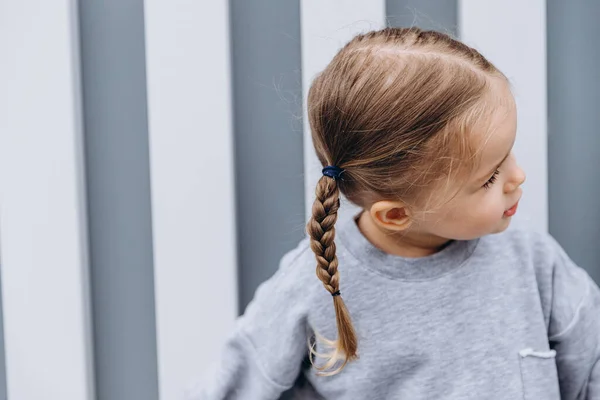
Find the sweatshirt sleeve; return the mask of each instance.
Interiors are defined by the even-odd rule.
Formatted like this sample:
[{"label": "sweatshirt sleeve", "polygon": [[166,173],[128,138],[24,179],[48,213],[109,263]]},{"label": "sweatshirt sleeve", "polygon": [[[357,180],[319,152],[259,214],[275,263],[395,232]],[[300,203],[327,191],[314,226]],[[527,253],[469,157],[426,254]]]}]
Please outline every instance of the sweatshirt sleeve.
[{"label": "sweatshirt sleeve", "polygon": [[306,265],[297,265],[308,246],[301,243],[298,247],[283,257],[278,270],[271,278],[259,286],[252,301],[248,305],[244,314],[237,320],[233,331],[226,341],[220,359],[202,380],[187,392],[186,399],[193,400],[278,399],[281,393],[290,388],[299,374],[303,359],[308,353],[306,315],[308,306],[302,296],[302,283],[298,281],[297,268],[306,268]]},{"label": "sweatshirt sleeve", "polygon": [[549,338],[550,344],[557,354],[556,359],[561,391],[561,397],[565,400],[600,400],[600,290],[597,285],[584,270],[574,264],[558,243],[552,239],[551,244],[554,261],[552,273],[552,293],[549,326]]}]

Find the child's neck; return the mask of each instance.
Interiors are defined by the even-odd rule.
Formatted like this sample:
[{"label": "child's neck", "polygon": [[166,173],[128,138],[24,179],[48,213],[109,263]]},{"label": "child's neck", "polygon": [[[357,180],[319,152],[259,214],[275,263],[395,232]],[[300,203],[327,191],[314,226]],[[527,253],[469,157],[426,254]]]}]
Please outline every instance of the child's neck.
[{"label": "child's neck", "polygon": [[444,248],[451,240],[432,235],[416,232],[408,232],[397,234],[391,234],[377,226],[368,212],[362,212],[357,219],[356,222],[363,235],[376,247],[389,254],[412,258],[424,257],[435,253]]}]

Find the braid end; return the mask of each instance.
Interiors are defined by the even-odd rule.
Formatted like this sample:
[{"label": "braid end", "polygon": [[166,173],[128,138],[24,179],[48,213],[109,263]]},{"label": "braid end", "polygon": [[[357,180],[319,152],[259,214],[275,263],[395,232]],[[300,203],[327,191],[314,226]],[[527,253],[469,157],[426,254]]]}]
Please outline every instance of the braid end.
[{"label": "braid end", "polygon": [[[311,364],[318,371],[316,375],[323,376],[332,376],[338,374],[345,367],[347,363],[358,359],[357,346],[357,337],[351,322],[348,311],[343,301],[339,295],[334,298],[334,306],[336,314],[336,322],[338,330],[338,339],[334,341],[325,338],[319,334],[315,333],[316,342],[312,343],[309,342],[309,351]],[[320,353],[316,351],[317,343],[321,344],[327,351]],[[317,366],[316,359],[323,360]]]},{"label": "braid end", "polygon": [[349,313],[341,296],[334,296],[334,305],[336,317],[336,321],[338,332],[337,349],[346,356],[347,361],[351,361],[357,358],[357,338]]}]

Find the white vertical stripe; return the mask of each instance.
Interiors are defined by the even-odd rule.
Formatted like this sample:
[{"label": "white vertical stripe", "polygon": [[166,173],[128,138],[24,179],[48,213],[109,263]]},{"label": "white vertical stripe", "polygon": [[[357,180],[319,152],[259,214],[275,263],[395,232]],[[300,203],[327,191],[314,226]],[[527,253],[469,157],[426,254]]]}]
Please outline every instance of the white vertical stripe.
[{"label": "white vertical stripe", "polygon": [[145,4],[145,19],[151,171],[157,335],[160,395],[163,400],[181,398],[181,391],[216,358],[226,335],[232,328],[237,312],[236,253],[234,223],[234,198],[228,12],[228,1],[211,2],[178,0],[168,1],[148,0]]},{"label": "white vertical stripe", "polygon": [[0,113],[0,221],[2,259],[2,281],[8,398],[29,400],[38,399],[88,400],[94,399],[92,349],[89,306],[86,210],[81,119],[78,28],[76,0],[5,0],[0,3]]},{"label": "white vertical stripe", "polygon": [[[315,76],[326,67],[338,50],[353,38],[356,34],[385,27],[385,0],[332,0],[328,1],[312,0],[301,0],[302,61],[303,96],[305,105],[309,88]],[[321,166],[316,156],[312,142],[310,129],[306,116],[306,107],[304,107],[304,140],[306,217],[309,218],[314,200],[316,183],[321,175]],[[340,209],[340,218],[347,218],[358,210],[345,202]]]},{"label": "white vertical stripe", "polygon": [[547,132],[547,92],[546,69],[546,0],[521,1],[517,0],[460,0],[459,5],[459,23],[462,40],[477,49],[507,75],[514,87],[518,110],[518,135],[515,152],[520,163],[528,175],[525,191],[516,220],[541,230],[547,230],[548,225]]}]

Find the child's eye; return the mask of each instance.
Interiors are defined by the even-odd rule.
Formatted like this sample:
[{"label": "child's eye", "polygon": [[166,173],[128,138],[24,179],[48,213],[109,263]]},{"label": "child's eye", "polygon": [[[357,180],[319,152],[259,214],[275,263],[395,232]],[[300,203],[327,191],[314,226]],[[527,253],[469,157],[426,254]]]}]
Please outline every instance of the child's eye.
[{"label": "child's eye", "polygon": [[490,178],[483,186],[483,188],[487,190],[488,189],[495,183],[500,172],[498,169],[497,169]]}]

